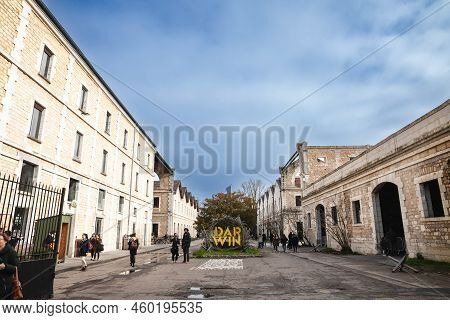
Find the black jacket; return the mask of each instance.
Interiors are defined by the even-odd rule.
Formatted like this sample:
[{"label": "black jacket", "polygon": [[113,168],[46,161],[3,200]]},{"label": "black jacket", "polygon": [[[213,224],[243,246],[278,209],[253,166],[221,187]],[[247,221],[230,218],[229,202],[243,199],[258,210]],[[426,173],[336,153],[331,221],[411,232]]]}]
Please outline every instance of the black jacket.
[{"label": "black jacket", "polygon": [[0,300],[6,299],[10,299],[10,296],[12,292],[12,283],[16,270],[17,265],[18,267],[19,262],[16,251],[10,245],[6,245],[0,252],[0,263],[4,263],[6,267],[0,271]]},{"label": "black jacket", "polygon": [[191,237],[189,232],[185,232],[183,235],[182,242],[182,247],[183,249],[188,248],[190,247],[191,241]]}]

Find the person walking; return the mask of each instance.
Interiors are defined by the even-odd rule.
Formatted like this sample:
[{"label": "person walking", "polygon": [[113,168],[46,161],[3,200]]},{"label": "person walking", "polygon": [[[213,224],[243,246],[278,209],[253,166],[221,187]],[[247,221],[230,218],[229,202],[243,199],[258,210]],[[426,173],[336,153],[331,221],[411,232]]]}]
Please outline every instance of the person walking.
[{"label": "person walking", "polygon": [[265,233],[262,234],[263,242],[263,247],[267,246],[266,245],[267,237]]},{"label": "person walking", "polygon": [[291,232],[289,232],[288,237],[288,243],[287,247],[289,250],[292,249],[292,239],[293,233]]},{"label": "person walking", "polygon": [[96,235],[94,232],[91,236],[90,240],[89,238],[89,243],[88,245],[89,251],[91,255],[91,261],[95,259],[94,256],[95,249],[97,240],[96,239]]},{"label": "person walking", "polygon": [[79,255],[81,258],[81,271],[85,271],[87,267],[86,257],[88,252],[89,252],[89,239],[87,234],[85,233],[83,233],[82,238],[79,249]]},{"label": "person walking", "polygon": [[191,237],[188,228],[185,228],[182,240],[183,258],[183,263],[189,262],[189,250],[191,242]]},{"label": "person walking", "polygon": [[172,240],[171,241],[172,246],[171,247],[172,259],[173,263],[176,263],[178,259],[179,255],[179,249],[180,241],[178,237],[177,233],[175,233]]},{"label": "person walking", "polygon": [[294,233],[292,236],[292,240],[291,240],[292,242],[293,252],[297,252],[298,250],[299,242],[299,238],[297,234],[298,233]]},{"label": "person walking", "polygon": [[288,241],[288,240],[285,234],[283,233],[282,232],[281,238],[281,242],[283,250],[283,252],[286,252],[286,245]]},{"label": "person walking", "polygon": [[271,231],[270,235],[269,239],[270,237],[270,242],[273,247],[273,244],[274,236],[272,232]]},{"label": "person walking", "polygon": [[278,236],[277,235],[273,235],[273,243],[272,241],[273,245],[274,251],[278,252],[279,240]]},{"label": "person walking", "polygon": [[258,248],[262,249],[263,247],[263,238],[261,232],[258,237]]},{"label": "person walking", "polygon": [[0,236],[0,300],[11,300],[13,291],[13,278],[15,274],[19,263],[16,251],[12,246],[8,244],[7,236],[2,233]]},{"label": "person walking", "polygon": [[94,244],[94,249],[93,247],[94,252],[94,256],[93,259],[98,261],[100,256],[100,251],[101,253],[104,249],[104,246],[102,242],[102,240],[99,234],[96,234],[96,238]]},{"label": "person walking", "polygon": [[130,236],[128,243],[130,255],[130,265],[131,267],[135,267],[135,256],[137,255],[137,251],[139,247],[139,241],[135,233],[132,233]]}]

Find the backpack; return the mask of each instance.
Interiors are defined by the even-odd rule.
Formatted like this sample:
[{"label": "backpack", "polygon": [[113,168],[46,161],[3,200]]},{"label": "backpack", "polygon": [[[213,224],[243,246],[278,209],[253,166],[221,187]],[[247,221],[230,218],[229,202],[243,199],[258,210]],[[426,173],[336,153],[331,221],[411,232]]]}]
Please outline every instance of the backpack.
[{"label": "backpack", "polygon": [[130,241],[129,248],[131,250],[137,250],[138,248],[138,244],[137,239],[134,239]]}]

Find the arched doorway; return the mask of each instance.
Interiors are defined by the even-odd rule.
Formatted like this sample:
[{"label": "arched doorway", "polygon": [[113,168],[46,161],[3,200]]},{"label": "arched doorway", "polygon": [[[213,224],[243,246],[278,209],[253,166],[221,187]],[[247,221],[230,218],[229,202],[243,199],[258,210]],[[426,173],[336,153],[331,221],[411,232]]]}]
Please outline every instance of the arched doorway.
[{"label": "arched doorway", "polygon": [[375,213],[375,226],[377,238],[377,242],[382,246],[387,246],[389,250],[398,253],[404,252],[406,248],[405,241],[405,237],[398,188],[394,183],[386,182],[379,185],[374,189],[373,193]]},{"label": "arched doorway", "polygon": [[325,215],[325,209],[323,205],[319,204],[316,208],[316,212],[317,232],[317,245],[321,245],[326,246],[327,242],[326,226]]}]

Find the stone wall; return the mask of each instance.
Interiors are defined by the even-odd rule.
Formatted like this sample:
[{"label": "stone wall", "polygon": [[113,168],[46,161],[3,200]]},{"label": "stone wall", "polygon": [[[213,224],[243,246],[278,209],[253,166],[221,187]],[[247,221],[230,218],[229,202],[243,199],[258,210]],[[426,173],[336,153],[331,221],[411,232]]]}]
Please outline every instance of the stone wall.
[{"label": "stone wall", "polygon": [[[303,195],[302,218],[305,223],[309,212],[314,217],[318,205],[323,204],[329,221],[331,206],[336,205],[349,221],[349,232],[353,250],[363,253],[378,253],[377,244],[384,235],[380,213],[378,189],[384,184],[392,182],[398,189],[398,195],[407,251],[412,256],[420,253],[427,258],[445,261],[450,261],[450,251],[449,230],[450,226],[449,203],[449,170],[450,144],[449,140],[450,104],[449,101],[387,138],[357,158],[320,179],[304,190]],[[419,184],[434,179],[438,179],[444,213],[444,217],[427,218],[424,213],[424,196]],[[361,206],[362,224],[355,224],[351,201],[360,200]],[[315,241],[317,240],[317,224],[314,220],[311,228],[307,230],[309,237]],[[332,246],[338,248],[337,244],[328,239]]]}]

